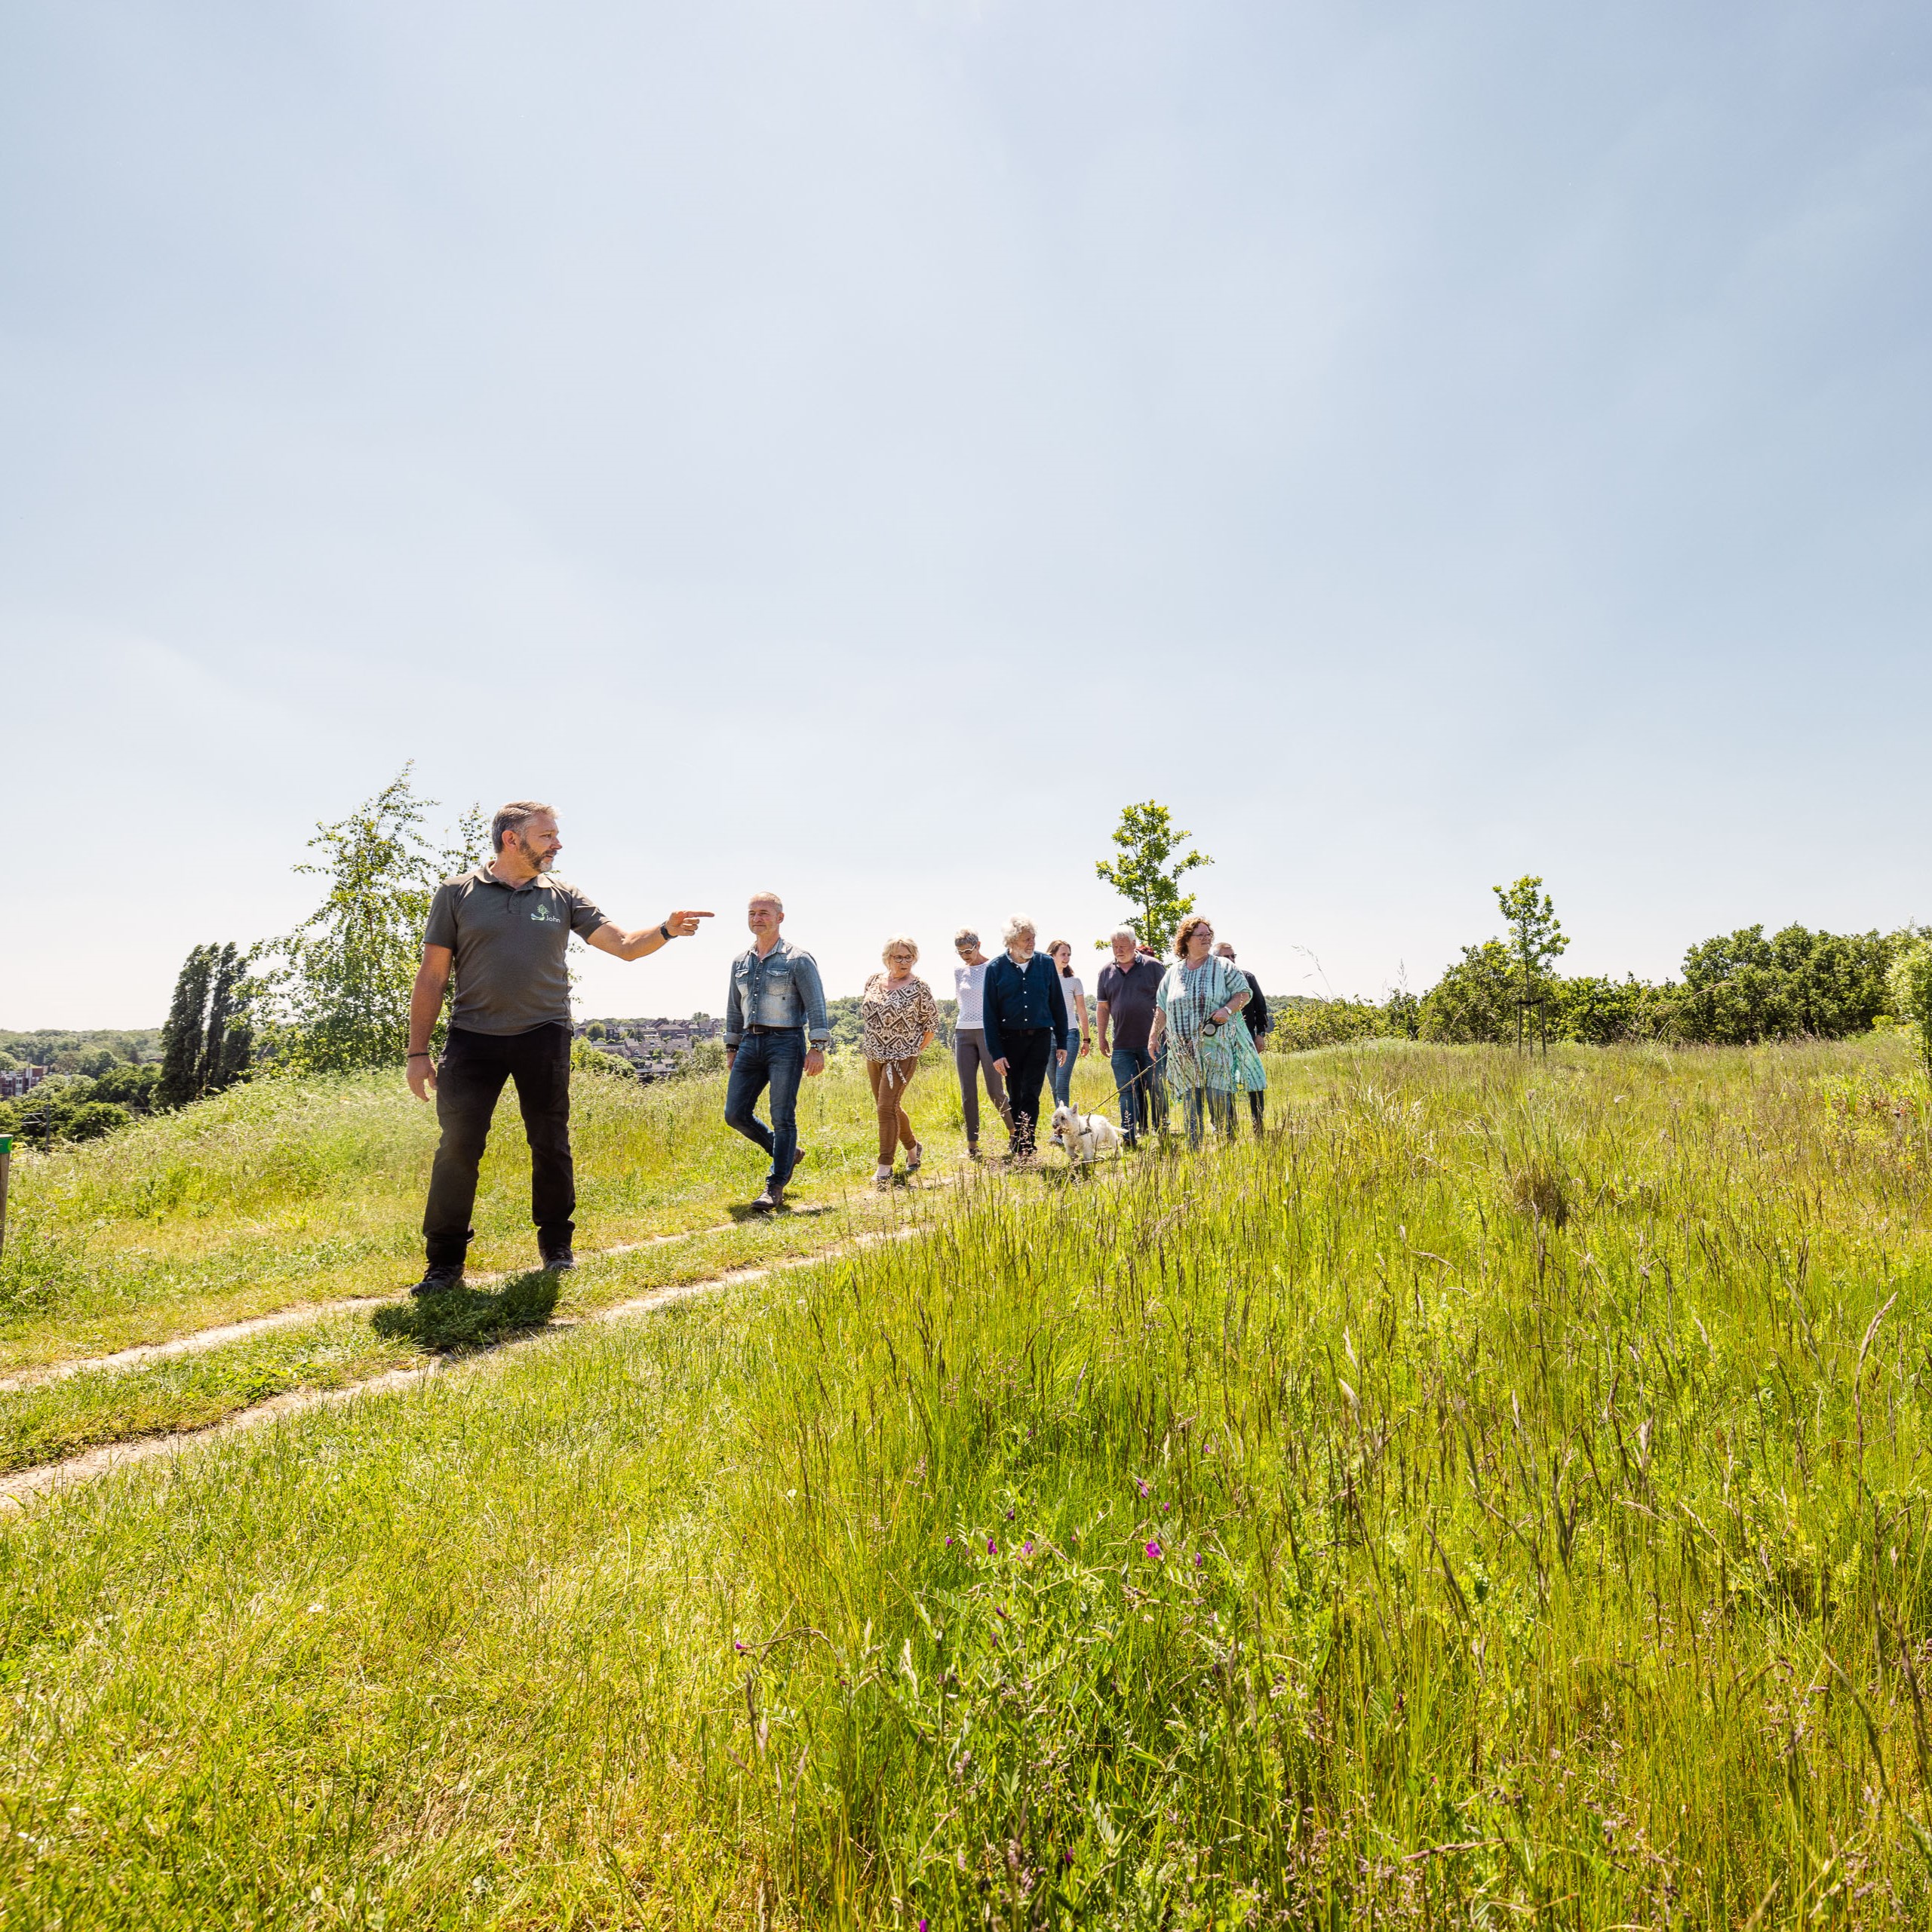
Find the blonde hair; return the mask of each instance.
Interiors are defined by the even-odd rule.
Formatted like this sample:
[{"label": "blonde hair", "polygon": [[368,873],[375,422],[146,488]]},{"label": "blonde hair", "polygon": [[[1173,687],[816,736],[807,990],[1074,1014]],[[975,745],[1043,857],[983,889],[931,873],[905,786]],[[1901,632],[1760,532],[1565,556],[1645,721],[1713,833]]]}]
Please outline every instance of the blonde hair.
[{"label": "blonde hair", "polygon": [[888,938],[881,953],[882,962],[889,963],[889,957],[895,951],[902,948],[909,951],[912,963],[916,963],[919,957],[919,948],[916,941],[908,935],[896,934]]}]

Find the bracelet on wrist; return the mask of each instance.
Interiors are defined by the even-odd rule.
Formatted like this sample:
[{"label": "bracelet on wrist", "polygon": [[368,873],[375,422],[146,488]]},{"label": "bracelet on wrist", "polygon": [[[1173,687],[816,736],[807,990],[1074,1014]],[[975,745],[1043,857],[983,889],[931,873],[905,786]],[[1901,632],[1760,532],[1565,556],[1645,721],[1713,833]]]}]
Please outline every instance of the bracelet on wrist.
[{"label": "bracelet on wrist", "polygon": [[409,1052],[405,1057],[409,1059],[418,1058],[430,1058],[433,1056],[426,1050]]},{"label": "bracelet on wrist", "polygon": [[667,922],[661,922],[659,930],[663,940],[668,943],[673,938]]}]

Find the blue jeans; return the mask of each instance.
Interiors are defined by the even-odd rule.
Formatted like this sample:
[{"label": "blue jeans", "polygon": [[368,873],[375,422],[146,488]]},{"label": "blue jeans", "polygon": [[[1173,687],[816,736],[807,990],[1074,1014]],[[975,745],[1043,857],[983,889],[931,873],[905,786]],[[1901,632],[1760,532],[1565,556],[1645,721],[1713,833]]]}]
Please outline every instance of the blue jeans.
[{"label": "blue jeans", "polygon": [[1067,1059],[1063,1065],[1049,1061],[1049,1078],[1054,1101],[1057,1106],[1070,1105],[1070,1087],[1077,1059],[1080,1037],[1070,1024],[1067,1037]]},{"label": "blue jeans", "polygon": [[1154,1058],[1145,1051],[1115,1047],[1110,1055],[1111,1069],[1118,1090],[1123,1131],[1129,1143],[1134,1143],[1140,1133],[1165,1126],[1165,1096],[1159,1086]]},{"label": "blue jeans", "polygon": [[[805,1032],[803,1028],[779,1032],[745,1034],[736,1050],[727,1086],[726,1124],[757,1144],[771,1159],[767,1185],[782,1187],[788,1182],[797,1159],[796,1101],[806,1049]],[[754,1110],[769,1086],[771,1129],[758,1119]]]}]

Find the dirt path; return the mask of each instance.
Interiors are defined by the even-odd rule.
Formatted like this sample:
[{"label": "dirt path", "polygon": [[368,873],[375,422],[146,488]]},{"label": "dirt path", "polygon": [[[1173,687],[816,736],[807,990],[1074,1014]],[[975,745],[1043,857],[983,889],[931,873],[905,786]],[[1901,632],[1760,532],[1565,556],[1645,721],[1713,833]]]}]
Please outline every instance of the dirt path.
[{"label": "dirt path", "polygon": [[[392,1305],[407,1298],[402,1296],[361,1296],[317,1304],[305,1304],[183,1335],[154,1344],[136,1345],[103,1355],[73,1358],[0,1375],[0,1392],[20,1390],[95,1369],[116,1370],[139,1366],[155,1360],[203,1351],[269,1332],[330,1316]],[[731,1231],[741,1224],[730,1222],[659,1236],[585,1252],[585,1259],[595,1260]],[[511,1278],[514,1270],[466,1276],[467,1285],[479,1286]],[[802,1212],[814,1215],[832,1211],[815,1208]]]},{"label": "dirt path", "polygon": [[[837,1258],[883,1242],[913,1238],[929,1230],[929,1223],[863,1233],[815,1252],[662,1289],[582,1316],[558,1318],[540,1328],[450,1360],[433,1359],[418,1365],[391,1370],[341,1389],[291,1392],[272,1397],[203,1429],[103,1445],[61,1461],[0,1478],[0,1507],[21,1507],[35,1498],[68,1485],[308,1410],[406,1388],[438,1375],[459,1373],[479,1362],[531,1347],[576,1328],[647,1314],[677,1302]],[[297,1310],[260,1319],[202,1332],[203,1336],[253,1332],[297,1317]],[[174,1344],[159,1344],[149,1350],[125,1353],[143,1356],[180,1350]],[[333,1305],[347,1308],[381,1304],[381,1297]],[[610,1255],[653,1244],[640,1242],[599,1252]],[[325,1304],[299,1312],[303,1319],[329,1311]]]}]

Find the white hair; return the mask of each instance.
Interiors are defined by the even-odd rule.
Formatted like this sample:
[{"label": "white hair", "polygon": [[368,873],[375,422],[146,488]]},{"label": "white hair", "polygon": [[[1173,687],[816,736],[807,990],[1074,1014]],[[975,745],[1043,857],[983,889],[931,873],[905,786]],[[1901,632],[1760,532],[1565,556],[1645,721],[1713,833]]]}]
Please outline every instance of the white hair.
[{"label": "white hair", "polygon": [[776,892],[767,890],[754,892],[747,905],[764,901],[770,903],[782,917],[785,910],[782,899]]},{"label": "white hair", "polygon": [[969,943],[976,948],[980,942],[980,935],[971,928],[963,927],[954,934],[953,944],[956,948]]},{"label": "white hair", "polygon": [[903,934],[895,934],[888,938],[882,951],[882,961],[887,960],[892,952],[901,947],[910,951],[912,962],[916,963],[919,957],[919,948],[916,941],[909,935]]},{"label": "white hair", "polygon": [[1003,938],[1009,945],[1023,932],[1037,936],[1037,929],[1034,920],[1018,914],[1009,917],[1003,927]]},{"label": "white hair", "polygon": [[1132,927],[1124,925],[1116,926],[1109,937],[1109,943],[1124,938],[1137,946],[1139,942],[1138,935]]}]

